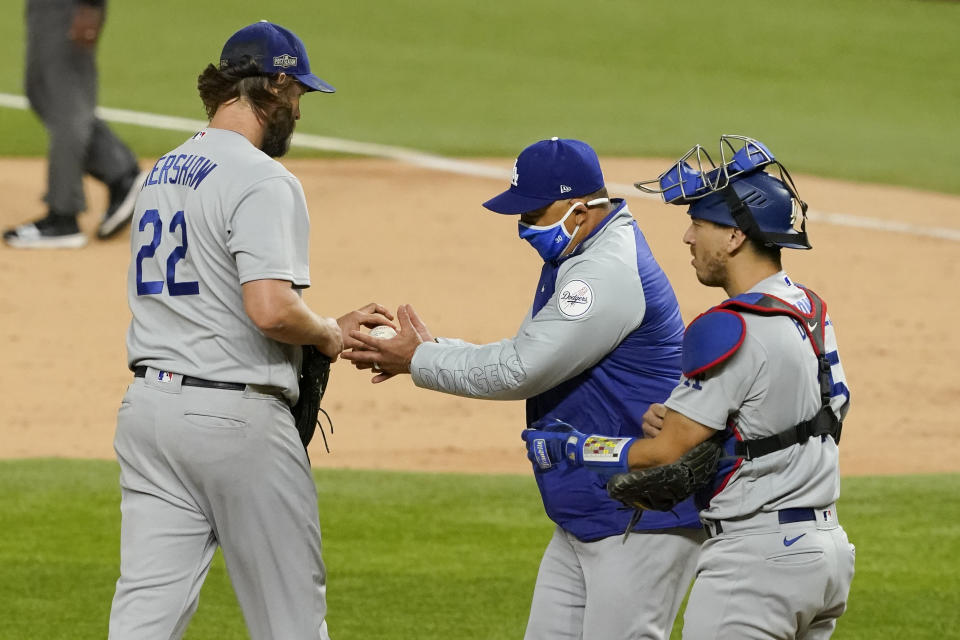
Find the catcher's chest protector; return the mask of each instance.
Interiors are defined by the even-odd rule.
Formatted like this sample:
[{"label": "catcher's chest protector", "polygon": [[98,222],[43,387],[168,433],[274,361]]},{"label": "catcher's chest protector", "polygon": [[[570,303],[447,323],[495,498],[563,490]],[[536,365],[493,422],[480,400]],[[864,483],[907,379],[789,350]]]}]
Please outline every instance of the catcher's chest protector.
[{"label": "catcher's chest protector", "polygon": [[695,379],[732,356],[741,345],[745,336],[745,323],[740,314],[745,312],[761,315],[784,315],[793,318],[807,335],[818,361],[818,376],[822,407],[815,416],[786,430],[768,437],[737,442],[734,449],[735,456],[749,460],[804,442],[811,436],[830,435],[839,444],[842,424],[830,406],[831,395],[830,364],[825,355],[826,306],[821,298],[808,289],[801,287],[810,303],[810,313],[805,313],[777,297],[761,293],[743,294],[724,302],[694,319],[685,333],[682,366],[684,374],[688,379]]}]

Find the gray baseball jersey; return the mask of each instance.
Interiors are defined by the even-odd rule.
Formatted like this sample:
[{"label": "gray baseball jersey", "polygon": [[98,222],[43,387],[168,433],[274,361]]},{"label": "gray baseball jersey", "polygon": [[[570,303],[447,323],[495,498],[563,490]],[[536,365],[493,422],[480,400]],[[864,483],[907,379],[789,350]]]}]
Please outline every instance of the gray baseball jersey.
[{"label": "gray baseball jersey", "polygon": [[[684,640],[702,640],[718,638],[823,640],[830,637],[845,607],[854,571],[855,550],[838,521],[835,502],[839,495],[838,447],[832,437],[824,435],[735,465],[701,515],[712,536],[702,548],[684,619]],[[709,427],[723,431],[731,421],[740,437],[746,441],[774,435],[814,416],[821,407],[817,360],[805,330],[793,318],[742,313],[747,327],[743,343],[732,357],[700,379],[683,378],[665,405]],[[827,316],[825,331],[825,355],[831,366],[831,407],[842,420],[849,408],[850,394],[837,349],[836,334]],[[749,291],[774,295],[806,313],[811,312],[806,296],[782,271],[758,283]]]},{"label": "gray baseball jersey", "polygon": [[[582,243],[583,250],[562,263],[556,278],[559,291],[534,315],[532,307],[514,337],[482,346],[454,339],[438,338],[439,343],[424,343],[417,348],[410,366],[413,381],[418,386],[467,397],[506,400],[529,398],[550,389],[582,372],[602,359],[642,323],[646,307],[643,284],[637,276],[636,267],[623,264],[623,255],[635,256],[636,252],[631,213],[624,205],[603,231],[603,241],[614,244],[599,255],[589,248],[602,238],[595,236]],[[561,298],[571,282],[587,283],[589,300],[581,303],[561,304]],[[632,304],[622,304],[623,298],[629,298]]]},{"label": "gray baseball jersey", "polygon": [[[326,638],[326,571],[322,560],[317,495],[309,462],[288,404],[296,400],[300,347],[278,343],[262,335],[245,313],[241,284],[258,279],[285,280],[299,288],[308,286],[308,217],[301,185],[291,174],[238,133],[209,127],[157,161],[142,187],[134,210],[128,292],[133,317],[128,335],[129,365],[139,369],[120,406],[114,444],[121,472],[121,571],[111,609],[109,638],[181,638],[197,606],[199,593],[217,546],[221,548],[251,638]],[[232,388],[210,388],[209,381],[243,383]]]},{"label": "gray baseball jersey", "polygon": [[[715,373],[709,372],[702,381],[683,378],[666,403],[668,407],[708,427],[723,431],[732,415],[743,439],[755,439],[781,432],[817,413],[821,405],[817,373],[817,360],[804,332],[791,318],[742,313],[747,326],[743,346]],[[741,463],[701,516],[706,519],[727,520],[761,511],[773,511],[788,508],[830,505],[839,497],[838,447],[832,438],[811,438],[806,443]],[[828,317],[825,333],[825,347],[832,366],[833,394],[830,405],[842,421],[849,407],[849,391],[837,351],[836,335]],[[782,271],[760,282],[748,291],[773,295],[808,312],[806,295]]]},{"label": "gray baseball jersey", "polygon": [[137,217],[131,235],[133,257],[128,274],[128,298],[133,317],[127,339],[129,367],[143,365],[205,379],[278,387],[292,403],[297,400],[300,347],[272,341],[260,332],[245,313],[240,284],[259,279],[287,280],[297,288],[309,286],[309,220],[301,183],[286,168],[251,145],[240,133],[209,127],[158,160],[145,181],[137,201]]}]

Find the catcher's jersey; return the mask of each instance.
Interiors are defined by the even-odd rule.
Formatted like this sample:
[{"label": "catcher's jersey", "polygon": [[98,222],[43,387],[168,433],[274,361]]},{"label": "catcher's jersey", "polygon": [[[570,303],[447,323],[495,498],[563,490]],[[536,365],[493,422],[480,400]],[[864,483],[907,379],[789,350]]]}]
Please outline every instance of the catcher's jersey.
[{"label": "catcher's jersey", "polygon": [[[541,419],[562,419],[585,433],[642,437],[642,416],[651,403],[664,401],[679,379],[683,325],[674,293],[623,200],[612,201],[618,205],[567,258],[544,264],[532,307],[514,337],[482,346],[440,338],[440,344],[426,342],[417,347],[410,367],[414,382],[419,386],[469,397],[509,400],[527,399],[527,425]],[[548,517],[584,542],[623,533],[632,514],[607,495],[603,478],[589,470],[563,466],[552,472],[535,474]],[[658,529],[700,525],[692,502],[687,500],[672,513],[646,513],[636,529]]]},{"label": "catcher's jersey", "polygon": [[236,132],[208,127],[157,161],[137,197],[131,232],[132,259],[128,273],[128,302],[133,315],[127,338],[129,367],[142,365],[206,379],[279,387],[291,402],[296,402],[300,347],[277,342],[264,336],[245,313],[240,284],[259,279],[288,280],[297,289],[309,286],[309,218],[301,184],[291,173]]},{"label": "catcher's jersey", "polygon": [[[806,333],[793,318],[781,315],[765,316],[744,312],[746,331],[743,344],[730,359],[707,372],[702,379],[683,378],[666,402],[666,406],[710,428],[724,430],[730,421],[742,440],[756,439],[778,433],[814,416],[821,407],[817,359]],[[830,436],[810,437],[806,442],[750,460],[741,460],[732,465],[721,465],[720,489],[701,514],[704,519],[727,520],[761,511],[773,511],[788,508],[818,508],[835,502],[839,495],[838,446]],[[831,406],[841,421],[849,409],[850,394],[838,353],[835,332],[828,315],[825,330],[825,355],[831,364],[830,379],[832,387]],[[760,282],[748,291],[773,295],[808,313],[809,303],[804,293],[782,271]]]}]

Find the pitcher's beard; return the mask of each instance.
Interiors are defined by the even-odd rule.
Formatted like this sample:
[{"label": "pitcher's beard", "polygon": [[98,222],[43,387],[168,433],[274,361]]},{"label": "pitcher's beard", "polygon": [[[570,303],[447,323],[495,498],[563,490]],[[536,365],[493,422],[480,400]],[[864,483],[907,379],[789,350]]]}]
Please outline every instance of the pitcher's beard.
[{"label": "pitcher's beard", "polygon": [[292,107],[278,107],[267,121],[260,149],[271,158],[279,158],[286,154],[289,150],[291,139],[295,126]]}]

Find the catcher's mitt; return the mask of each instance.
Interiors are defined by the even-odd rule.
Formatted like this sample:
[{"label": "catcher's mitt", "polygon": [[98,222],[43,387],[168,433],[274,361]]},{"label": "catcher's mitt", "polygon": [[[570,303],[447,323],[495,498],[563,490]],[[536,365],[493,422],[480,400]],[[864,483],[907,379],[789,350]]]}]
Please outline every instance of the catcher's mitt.
[{"label": "catcher's mitt", "polygon": [[632,508],[645,510],[668,511],[709,482],[715,473],[723,450],[717,439],[713,437],[696,446],[672,464],[619,474],[611,477],[607,484],[607,490],[610,496]]},{"label": "catcher's mitt", "polygon": [[[319,412],[323,412],[329,421],[329,416],[320,406],[329,378],[331,360],[312,345],[303,345],[302,350],[302,362],[299,383],[299,398],[297,404],[292,407],[292,412],[297,430],[305,449],[312,439],[319,421]],[[326,439],[324,433],[324,442],[327,452]]]}]

